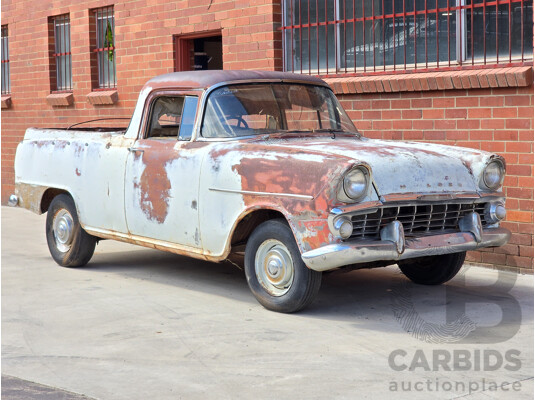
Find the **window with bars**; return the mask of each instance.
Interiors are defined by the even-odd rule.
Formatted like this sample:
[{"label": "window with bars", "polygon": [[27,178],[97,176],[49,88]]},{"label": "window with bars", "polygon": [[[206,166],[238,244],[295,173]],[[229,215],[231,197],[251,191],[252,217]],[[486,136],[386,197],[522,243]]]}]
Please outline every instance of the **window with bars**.
[{"label": "window with bars", "polygon": [[116,47],[115,38],[115,30],[114,11],[112,6],[101,8],[93,10],[94,18],[94,35],[95,47],[93,51],[95,55],[96,72],[98,72],[98,76],[95,80],[97,88],[116,88],[116,62],[115,51]]},{"label": "window with bars", "polygon": [[73,87],[72,78],[72,65],[71,46],[70,23],[70,18],[68,14],[53,17],[51,23],[53,31],[53,44],[52,55],[51,76],[55,77],[55,85],[53,81],[51,86],[56,91],[72,91]]},{"label": "window with bars", "polygon": [[9,48],[8,29],[8,25],[2,25],[1,28],[1,94],[8,94],[11,92],[10,79]]},{"label": "window with bars", "polygon": [[399,70],[437,70],[468,65],[520,65],[533,59],[533,0],[315,0],[284,0],[283,30],[284,40],[284,66],[286,71],[324,75],[339,73],[364,73]]}]

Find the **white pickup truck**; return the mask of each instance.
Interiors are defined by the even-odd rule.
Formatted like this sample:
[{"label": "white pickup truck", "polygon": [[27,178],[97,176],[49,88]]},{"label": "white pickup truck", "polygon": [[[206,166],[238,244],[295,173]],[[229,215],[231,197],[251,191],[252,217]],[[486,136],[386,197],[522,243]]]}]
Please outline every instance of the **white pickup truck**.
[{"label": "white pickup truck", "polygon": [[498,225],[505,216],[504,199],[501,189],[505,171],[505,160],[497,155],[475,150],[431,144],[373,140],[361,136],[326,83],[314,77],[286,73],[245,71],[203,71],[167,74],[150,80],[143,88],[128,129],[28,129],[15,154],[16,189],[9,203],[39,213],[48,212],[46,223],[47,240],[52,257],[60,266],[75,267],[89,263],[98,239],[113,239],[217,262],[227,259],[231,253],[243,254],[246,277],[254,296],[268,309],[293,313],[309,304],[319,290],[322,272],[343,267],[351,268],[378,267],[397,263],[407,277],[419,284],[440,284],[453,278],[463,264],[466,250],[504,245],[511,233]]}]

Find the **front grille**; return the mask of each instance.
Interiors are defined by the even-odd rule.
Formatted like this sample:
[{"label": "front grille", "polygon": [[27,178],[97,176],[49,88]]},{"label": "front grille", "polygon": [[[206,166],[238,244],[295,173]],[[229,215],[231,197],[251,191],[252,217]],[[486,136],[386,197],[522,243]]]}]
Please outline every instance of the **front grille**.
[{"label": "front grille", "polygon": [[484,215],[484,210],[486,203],[474,203],[470,204],[456,203],[438,204],[434,203],[432,204],[426,204],[404,205],[383,207],[368,213],[353,215],[351,218],[353,225],[353,233],[351,238],[358,238],[375,239],[380,237],[380,230],[389,223],[396,220],[402,223],[404,230],[405,236],[410,237],[424,236],[431,234],[438,234],[447,232],[458,231],[458,223],[464,216],[472,212],[476,212],[480,215],[483,226],[485,226]]}]

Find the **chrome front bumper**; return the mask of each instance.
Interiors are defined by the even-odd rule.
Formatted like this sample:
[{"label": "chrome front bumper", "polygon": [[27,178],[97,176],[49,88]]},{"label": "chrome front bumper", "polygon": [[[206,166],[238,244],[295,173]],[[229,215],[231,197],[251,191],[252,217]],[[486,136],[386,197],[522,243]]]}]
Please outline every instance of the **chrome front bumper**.
[{"label": "chrome front bumper", "polygon": [[426,256],[439,255],[473,250],[485,247],[498,247],[507,243],[511,235],[510,231],[504,228],[498,228],[482,229],[478,214],[473,213],[464,218],[460,226],[462,232],[426,236],[404,239],[403,228],[399,222],[395,221],[385,227],[381,231],[381,240],[354,240],[325,246],[306,252],[302,254],[303,261],[310,269],[318,271],[326,271],[348,265],[380,261],[395,261]]}]

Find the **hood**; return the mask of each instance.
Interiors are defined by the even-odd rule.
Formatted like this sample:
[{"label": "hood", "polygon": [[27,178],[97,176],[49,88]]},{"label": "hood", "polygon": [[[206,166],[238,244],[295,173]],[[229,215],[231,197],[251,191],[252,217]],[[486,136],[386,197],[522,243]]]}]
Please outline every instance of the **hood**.
[{"label": "hood", "polygon": [[[337,156],[350,159],[355,163],[362,162],[371,167],[373,181],[380,196],[392,194],[409,193],[440,193],[473,192],[479,191],[478,183],[480,174],[489,159],[496,156],[489,153],[471,149],[425,143],[374,140],[363,138],[344,136],[329,137],[329,136],[316,137],[272,138],[264,141],[268,145],[280,148],[285,147],[305,153],[310,152]],[[258,145],[262,140],[257,139],[254,144]]]}]

